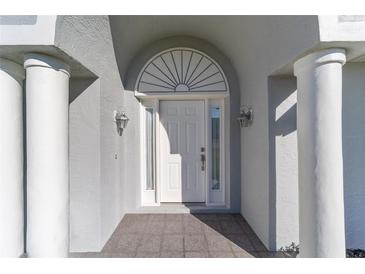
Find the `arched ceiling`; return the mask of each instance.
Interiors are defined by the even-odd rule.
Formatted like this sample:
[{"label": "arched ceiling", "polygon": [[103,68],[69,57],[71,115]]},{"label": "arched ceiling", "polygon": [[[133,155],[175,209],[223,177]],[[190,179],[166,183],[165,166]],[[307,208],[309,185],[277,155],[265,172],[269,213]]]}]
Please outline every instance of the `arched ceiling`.
[{"label": "arched ceiling", "polygon": [[243,18],[236,16],[110,16],[110,21],[115,52],[120,72],[123,78],[127,70],[129,64],[139,51],[150,44],[158,40],[172,36],[191,36],[199,38],[211,43],[219,49],[229,58],[231,62],[234,60],[234,52],[238,52],[243,50],[243,46],[242,35],[238,29],[239,23]]},{"label": "arched ceiling", "polygon": [[219,49],[231,62],[240,79],[252,67],[257,66],[259,70],[265,70],[270,74],[279,69],[284,73],[291,73],[291,65],[295,58],[314,47],[319,41],[317,16],[109,16],[114,48],[120,73],[123,80],[131,60],[145,47],[157,40],[173,36],[192,36],[209,42]]}]

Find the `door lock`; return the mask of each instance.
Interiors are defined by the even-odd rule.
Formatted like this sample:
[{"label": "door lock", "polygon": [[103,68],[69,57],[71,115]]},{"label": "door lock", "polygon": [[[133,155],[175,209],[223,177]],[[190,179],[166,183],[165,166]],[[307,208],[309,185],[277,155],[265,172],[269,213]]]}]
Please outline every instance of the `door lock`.
[{"label": "door lock", "polygon": [[201,165],[201,170],[204,171],[205,169],[206,157],[204,153],[205,149],[203,146],[201,149],[202,154],[200,155]]}]

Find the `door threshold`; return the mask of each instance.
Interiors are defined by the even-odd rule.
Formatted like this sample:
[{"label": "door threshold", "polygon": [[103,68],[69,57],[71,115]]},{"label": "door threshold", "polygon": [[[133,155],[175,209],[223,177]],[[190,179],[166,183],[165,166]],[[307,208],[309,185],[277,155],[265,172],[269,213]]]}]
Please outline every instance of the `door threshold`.
[{"label": "door threshold", "polygon": [[127,213],[167,213],[165,214],[172,213],[234,213],[231,209],[221,205],[207,205],[204,203],[162,203],[158,206],[142,206],[133,211]]}]

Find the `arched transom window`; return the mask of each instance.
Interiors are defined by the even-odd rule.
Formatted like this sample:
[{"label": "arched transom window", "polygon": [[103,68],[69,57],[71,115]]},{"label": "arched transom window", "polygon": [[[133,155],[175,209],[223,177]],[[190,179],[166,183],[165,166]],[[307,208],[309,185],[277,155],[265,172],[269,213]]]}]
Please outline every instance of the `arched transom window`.
[{"label": "arched transom window", "polygon": [[205,54],[194,49],[186,48],[174,48],[162,52],[151,58],[143,68],[139,75],[136,86],[136,91],[143,93],[152,93],[194,92],[224,92],[228,91],[228,86],[226,78],[220,66],[211,58]]}]

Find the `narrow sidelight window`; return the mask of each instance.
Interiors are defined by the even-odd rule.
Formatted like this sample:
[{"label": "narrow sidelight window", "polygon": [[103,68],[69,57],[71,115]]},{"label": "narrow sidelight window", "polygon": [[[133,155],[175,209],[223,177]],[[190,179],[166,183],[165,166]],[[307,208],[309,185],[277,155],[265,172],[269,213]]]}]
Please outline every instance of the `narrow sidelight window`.
[{"label": "narrow sidelight window", "polygon": [[155,186],[155,174],[154,141],[154,119],[153,108],[146,108],[146,184],[145,186],[146,190],[154,190]]},{"label": "narrow sidelight window", "polygon": [[212,184],[211,186],[212,190],[219,190],[220,188],[220,126],[221,110],[220,108],[215,106],[211,108],[211,130],[212,128],[211,135],[211,180]]}]

